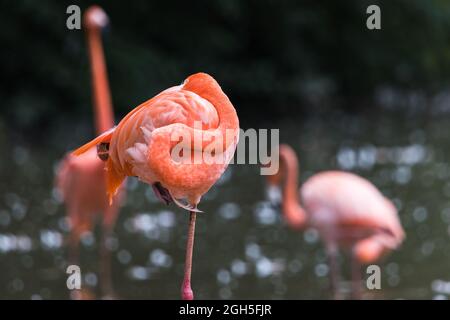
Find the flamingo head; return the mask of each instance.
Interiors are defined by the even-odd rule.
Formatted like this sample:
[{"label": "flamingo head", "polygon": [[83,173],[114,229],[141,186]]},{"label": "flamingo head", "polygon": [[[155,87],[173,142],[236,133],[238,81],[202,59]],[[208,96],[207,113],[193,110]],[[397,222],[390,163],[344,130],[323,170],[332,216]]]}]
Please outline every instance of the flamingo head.
[{"label": "flamingo head", "polygon": [[372,237],[365,240],[360,241],[353,250],[354,255],[361,264],[366,265],[373,263],[377,261],[389,253],[390,249],[384,245],[382,241],[378,241],[377,237]]},{"label": "flamingo head", "polygon": [[206,88],[212,85],[218,85],[214,78],[207,74],[202,72],[201,72],[194,74],[185,79],[182,85],[183,85],[183,89],[186,90],[194,92],[202,96],[200,93],[202,91]]},{"label": "flamingo head", "polygon": [[284,201],[282,205],[282,209],[284,217],[286,221],[289,226],[290,227],[295,230],[301,230],[305,228],[307,220],[307,216],[304,210],[299,204],[298,202],[288,202]]},{"label": "flamingo head", "polygon": [[213,105],[217,108],[216,104],[218,100],[222,100],[225,96],[216,80],[208,74],[201,72],[191,75],[184,80],[180,87],[184,90],[192,92],[201,97],[209,101]]},{"label": "flamingo head", "polygon": [[96,5],[93,5],[87,9],[84,15],[83,23],[85,28],[92,30],[93,29],[102,29],[106,27],[109,23],[109,19],[107,15],[104,10],[100,7]]}]

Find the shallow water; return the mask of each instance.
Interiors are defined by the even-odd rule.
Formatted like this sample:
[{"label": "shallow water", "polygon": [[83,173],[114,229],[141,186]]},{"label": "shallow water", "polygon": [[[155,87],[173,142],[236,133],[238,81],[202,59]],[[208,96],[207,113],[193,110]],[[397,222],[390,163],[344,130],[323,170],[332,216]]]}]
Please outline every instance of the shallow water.
[{"label": "shallow water", "polygon": [[[338,168],[355,172],[371,180],[397,205],[407,238],[401,249],[385,258],[380,264],[382,272],[382,290],[365,292],[365,298],[443,299],[450,296],[450,152],[446,147],[450,142],[450,118],[444,117],[429,119],[388,114],[381,116],[356,116],[341,115],[275,123],[269,127],[280,128],[281,141],[291,144],[297,151],[301,161],[301,181],[321,170]],[[198,299],[329,299],[326,257],[316,232],[310,229],[300,233],[289,230],[281,218],[278,209],[271,206],[265,199],[264,181],[256,165],[231,165],[221,181],[205,196],[200,208],[206,213],[198,214],[193,269],[193,288]],[[68,227],[63,208],[52,188],[53,174],[62,147],[49,143],[42,146],[19,144],[12,147],[0,139],[6,154],[0,161],[0,298],[41,299],[68,299],[65,271],[67,252],[64,242]],[[188,215],[177,207],[159,204],[147,186],[129,178],[127,201],[121,211],[110,246],[113,251],[113,280],[117,296],[126,299],[178,299],[183,270]],[[83,239],[81,268],[85,287],[98,292],[97,258],[99,233],[98,227]],[[349,265],[344,258],[342,292],[348,291]]]}]

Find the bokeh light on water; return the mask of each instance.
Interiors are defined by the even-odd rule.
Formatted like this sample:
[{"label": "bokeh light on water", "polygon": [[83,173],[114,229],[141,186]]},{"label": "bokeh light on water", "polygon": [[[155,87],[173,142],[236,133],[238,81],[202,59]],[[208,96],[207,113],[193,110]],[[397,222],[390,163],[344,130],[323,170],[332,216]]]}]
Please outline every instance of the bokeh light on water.
[{"label": "bokeh light on water", "polygon": [[[297,150],[301,163],[301,181],[321,170],[332,169],[350,170],[368,178],[396,203],[407,234],[403,247],[382,261],[382,291],[366,293],[367,298],[408,298],[447,299],[450,295],[450,182],[450,155],[445,146],[450,144],[448,132],[450,118],[433,118],[431,122],[425,118],[395,114],[388,111],[381,115],[310,117],[301,121],[288,121],[273,123],[272,128],[279,128],[282,142],[290,143]],[[272,299],[329,298],[328,285],[329,267],[316,230],[309,229],[299,233],[289,230],[278,212],[266,199],[263,179],[256,165],[232,165],[218,184],[205,197],[200,207],[205,213],[199,214],[194,257],[193,286],[199,299],[261,298]],[[39,145],[11,145],[2,139],[4,156],[1,160],[0,209],[0,298],[46,299],[69,298],[65,271],[67,252],[65,241],[69,228],[59,196],[52,187],[54,170],[67,145],[50,143]],[[188,217],[186,213],[174,206],[164,206],[154,197],[150,187],[129,178],[127,199],[121,211],[113,238],[106,244],[113,252],[113,281],[118,297],[127,299],[178,298],[184,263],[184,251]],[[84,285],[98,293],[99,279],[98,271],[99,227],[83,236],[81,266]],[[349,264],[344,260],[344,280],[341,285],[344,292],[349,288]]]}]

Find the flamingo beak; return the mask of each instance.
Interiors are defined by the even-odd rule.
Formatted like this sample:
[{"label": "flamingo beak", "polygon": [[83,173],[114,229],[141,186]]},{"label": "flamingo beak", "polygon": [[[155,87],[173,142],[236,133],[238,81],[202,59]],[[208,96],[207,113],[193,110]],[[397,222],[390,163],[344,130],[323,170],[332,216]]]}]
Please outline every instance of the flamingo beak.
[{"label": "flamingo beak", "polygon": [[186,210],[190,212],[204,212],[196,208],[198,207],[186,201],[179,199],[177,199],[171,195],[170,191],[162,186],[161,183],[157,182],[151,185],[155,194],[159,200],[160,200],[167,205],[173,202],[179,207]]},{"label": "flamingo beak", "polygon": [[181,202],[183,201],[172,197],[173,201],[177,206],[186,210],[190,212],[197,212],[201,213],[204,211],[199,210],[196,205],[193,205],[187,202],[185,203]]}]

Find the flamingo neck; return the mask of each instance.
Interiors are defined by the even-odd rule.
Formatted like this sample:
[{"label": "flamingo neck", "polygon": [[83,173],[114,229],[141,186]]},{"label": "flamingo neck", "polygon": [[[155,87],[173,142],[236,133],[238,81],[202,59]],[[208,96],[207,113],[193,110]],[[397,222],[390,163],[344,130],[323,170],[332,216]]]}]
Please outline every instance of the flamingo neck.
[{"label": "flamingo neck", "polygon": [[218,83],[210,76],[205,76],[201,73],[190,76],[183,85],[183,89],[191,91],[210,102],[215,108],[217,112],[219,120],[219,125],[216,132],[222,137],[223,147],[222,151],[224,152],[233,144],[237,144],[239,125],[239,120],[235,109],[228,98],[223,92]]},{"label": "flamingo neck", "polygon": [[90,28],[87,32],[91,70],[91,78],[94,95],[93,97],[95,110],[95,122],[97,134],[100,134],[108,130],[114,126],[114,120],[109,85],[101,37],[101,31],[97,28]]},{"label": "flamingo neck", "polygon": [[306,220],[306,214],[300,203],[298,193],[298,177],[299,171],[297,158],[293,150],[284,146],[280,146],[280,166],[281,174],[284,178],[284,183],[282,189],[283,192],[282,207],[285,218],[290,226],[297,229],[304,227]]}]

